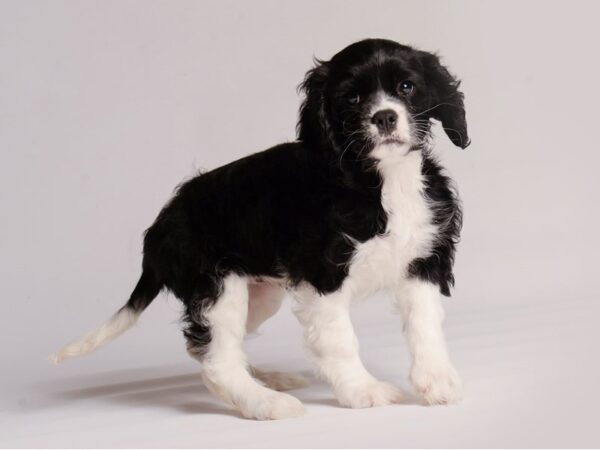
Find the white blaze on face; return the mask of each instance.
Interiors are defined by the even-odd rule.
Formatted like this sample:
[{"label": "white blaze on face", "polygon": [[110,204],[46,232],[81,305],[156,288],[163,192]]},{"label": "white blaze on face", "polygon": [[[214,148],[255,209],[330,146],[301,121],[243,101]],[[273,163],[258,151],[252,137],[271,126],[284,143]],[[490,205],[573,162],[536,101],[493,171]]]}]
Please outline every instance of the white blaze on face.
[{"label": "white blaze on face", "polygon": [[411,140],[410,123],[408,119],[408,112],[404,104],[398,100],[382,92],[380,92],[370,111],[369,118],[379,111],[386,110],[393,110],[397,115],[396,127],[391,134],[385,135],[381,135],[376,125],[369,121],[367,127],[369,133],[375,145],[371,155],[375,158],[379,160],[387,159],[391,156],[400,156],[405,154],[411,148]]}]

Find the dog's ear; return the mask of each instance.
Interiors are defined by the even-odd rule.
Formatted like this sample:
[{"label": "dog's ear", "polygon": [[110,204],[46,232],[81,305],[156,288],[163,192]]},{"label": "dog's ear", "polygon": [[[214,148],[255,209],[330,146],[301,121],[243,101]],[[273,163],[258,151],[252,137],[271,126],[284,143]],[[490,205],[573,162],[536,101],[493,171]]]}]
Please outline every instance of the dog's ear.
[{"label": "dog's ear", "polygon": [[325,110],[324,93],[327,80],[329,73],[329,67],[328,62],[322,61],[315,59],[315,67],[308,71],[303,81],[298,88],[299,92],[304,92],[305,97],[301,105],[297,129],[298,139],[310,145],[318,145],[329,140],[330,128],[326,116]]},{"label": "dog's ear", "polygon": [[420,59],[424,69],[424,77],[427,85],[430,90],[429,116],[440,121],[446,133],[452,142],[457,146],[464,149],[471,143],[468,135],[464,104],[464,94],[458,90],[460,83],[456,78],[451,75],[447,68],[442,65],[436,55],[426,52],[420,52]]}]

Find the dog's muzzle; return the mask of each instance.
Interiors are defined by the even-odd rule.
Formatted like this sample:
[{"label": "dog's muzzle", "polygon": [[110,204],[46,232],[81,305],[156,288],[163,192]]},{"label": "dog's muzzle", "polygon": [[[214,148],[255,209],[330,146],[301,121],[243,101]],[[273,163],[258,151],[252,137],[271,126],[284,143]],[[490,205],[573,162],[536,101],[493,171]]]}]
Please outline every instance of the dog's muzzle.
[{"label": "dog's muzzle", "polygon": [[377,128],[380,135],[385,136],[390,135],[396,128],[398,120],[398,116],[396,112],[391,109],[384,109],[377,112],[372,116],[371,121]]}]

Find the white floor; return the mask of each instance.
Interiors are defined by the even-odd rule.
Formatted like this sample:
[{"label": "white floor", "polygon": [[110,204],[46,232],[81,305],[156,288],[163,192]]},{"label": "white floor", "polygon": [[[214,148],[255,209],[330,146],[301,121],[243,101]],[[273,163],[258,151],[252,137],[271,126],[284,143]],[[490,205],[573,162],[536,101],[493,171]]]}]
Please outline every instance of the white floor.
[{"label": "white floor", "polygon": [[[186,357],[175,320],[177,316],[175,300],[155,303],[136,329],[96,354],[54,368],[46,365],[34,351],[27,363],[17,348],[3,364],[0,445],[15,447],[130,447],[421,447],[600,446],[597,406],[600,401],[597,318],[600,312],[599,303],[583,299],[568,304],[549,300],[547,304],[535,302],[531,306],[488,304],[468,308],[457,299],[447,300],[447,332],[452,354],[466,384],[466,396],[462,404],[446,407],[424,407],[413,403],[365,410],[345,410],[336,404],[329,388],[313,377],[311,387],[292,392],[305,403],[308,412],[303,418],[273,422],[256,422],[243,419],[209,395],[198,377],[198,365]],[[408,362],[398,320],[382,297],[355,307],[355,316],[365,362],[375,375],[407,387]],[[247,341],[251,360],[262,367],[311,374],[302,349],[299,328],[287,308],[266,325],[261,334]],[[66,337],[75,326],[65,324],[58,332]],[[16,366],[28,363],[25,373]]]}]

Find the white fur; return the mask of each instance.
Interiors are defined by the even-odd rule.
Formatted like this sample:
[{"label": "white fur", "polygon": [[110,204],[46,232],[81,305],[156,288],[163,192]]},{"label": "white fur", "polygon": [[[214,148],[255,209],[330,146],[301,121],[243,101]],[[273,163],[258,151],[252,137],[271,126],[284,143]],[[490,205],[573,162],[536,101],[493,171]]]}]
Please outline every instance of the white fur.
[{"label": "white fur", "polygon": [[50,363],[57,364],[65,359],[84,355],[89,353],[109,342],[133,326],[137,321],[139,314],[128,308],[124,308],[113,315],[110,320],[98,328],[66,346],[58,352],[49,357]]},{"label": "white fur", "polygon": [[304,328],[305,340],[321,376],[331,384],[338,400],[343,406],[362,408],[400,402],[403,397],[402,392],[391,385],[376,380],[365,368],[360,359],[357,339],[352,328],[348,309],[352,293],[350,287],[344,287],[338,292],[322,297],[316,294],[313,288],[306,283],[294,291],[295,301],[294,312]]},{"label": "white fur", "polygon": [[[250,280],[248,284],[249,295],[248,314],[246,324],[247,333],[255,332],[261,324],[276,313],[280,308],[285,294],[285,290],[282,285],[281,280],[269,279],[270,280],[261,279],[259,280]],[[305,387],[309,382],[303,377],[298,375],[276,371],[265,371],[254,367],[250,367],[250,373],[257,379],[270,388],[279,391],[285,391]]]},{"label": "white fur", "polygon": [[354,285],[354,291],[362,297],[382,288],[391,288],[406,279],[408,264],[417,257],[425,257],[430,254],[437,230],[436,226],[432,224],[432,216],[423,194],[424,188],[421,170],[422,157],[420,152],[401,153],[403,149],[394,149],[397,153],[379,162],[378,166],[383,180],[382,193],[382,204],[388,216],[387,228],[385,233],[357,246],[350,268],[348,282]]},{"label": "white fur", "polygon": [[223,292],[213,307],[205,313],[205,318],[211,328],[211,341],[203,360],[203,381],[210,391],[237,409],[247,418],[260,419],[277,419],[300,416],[304,411],[302,404],[295,397],[268,389],[256,381],[248,371],[246,356],[242,347],[246,329],[248,305],[248,284],[245,278],[235,275],[229,275],[224,280]]},{"label": "white fur", "polygon": [[428,282],[412,278],[397,288],[395,292],[397,304],[402,314],[405,332],[413,360],[413,364],[410,373],[410,379],[417,393],[429,404],[445,404],[454,402],[460,399],[462,395],[462,386],[457,373],[450,361],[446,347],[442,327],[443,313],[438,286]]}]

